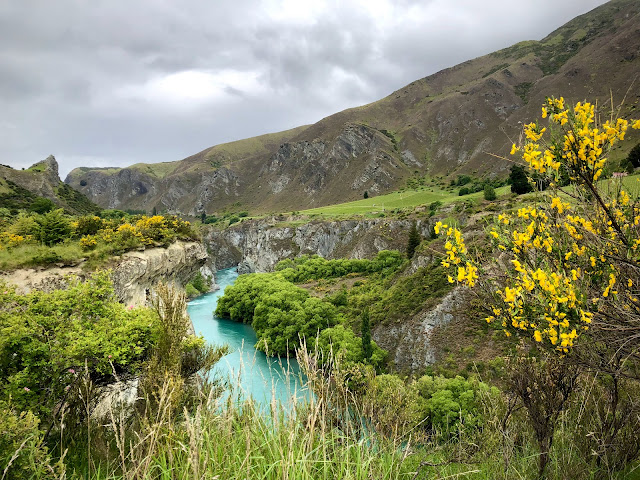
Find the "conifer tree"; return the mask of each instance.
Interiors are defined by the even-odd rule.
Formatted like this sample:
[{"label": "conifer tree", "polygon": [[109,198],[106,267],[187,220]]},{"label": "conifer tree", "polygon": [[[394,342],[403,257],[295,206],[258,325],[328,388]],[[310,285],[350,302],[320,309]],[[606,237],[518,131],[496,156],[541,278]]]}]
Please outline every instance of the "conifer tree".
[{"label": "conifer tree", "polygon": [[365,309],[362,316],[361,334],[362,338],[362,346],[363,356],[364,360],[369,360],[373,353],[373,349],[371,335],[370,322],[368,309]]},{"label": "conifer tree", "polygon": [[421,237],[417,229],[415,220],[412,224],[409,234],[408,242],[407,247],[407,256],[410,260],[414,256],[415,250],[421,242]]}]

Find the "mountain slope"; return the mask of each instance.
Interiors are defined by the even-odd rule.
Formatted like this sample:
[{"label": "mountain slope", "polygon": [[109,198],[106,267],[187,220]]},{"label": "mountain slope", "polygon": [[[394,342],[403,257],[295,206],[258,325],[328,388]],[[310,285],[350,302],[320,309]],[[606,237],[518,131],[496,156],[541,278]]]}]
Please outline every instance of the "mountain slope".
[{"label": "mountain slope", "polygon": [[71,214],[84,214],[97,212],[101,209],[88,199],[85,195],[62,182],[58,173],[58,163],[52,155],[37,163],[25,170],[17,170],[5,165],[0,165],[0,207],[14,209],[27,208],[40,196],[48,199]]},{"label": "mountain slope", "polygon": [[[506,156],[523,123],[539,117],[540,106],[546,96],[561,95],[571,101],[589,99],[606,105],[612,96],[617,105],[629,90],[621,115],[626,116],[639,109],[639,79],[633,83],[640,70],[640,3],[635,0],[614,0],[573,20],[540,41],[528,41],[458,65],[412,83],[379,101],[332,115],[310,126],[215,147],[178,162],[152,165],[139,164],[125,169],[75,169],[66,181],[103,207],[149,209],[153,207],[195,215],[228,209],[249,210],[257,212],[282,211],[314,207],[361,198],[364,191],[375,194],[397,189],[412,175],[449,176],[460,174],[505,176],[510,164],[491,155]],[[629,140],[622,148],[630,149],[637,137]]]}]

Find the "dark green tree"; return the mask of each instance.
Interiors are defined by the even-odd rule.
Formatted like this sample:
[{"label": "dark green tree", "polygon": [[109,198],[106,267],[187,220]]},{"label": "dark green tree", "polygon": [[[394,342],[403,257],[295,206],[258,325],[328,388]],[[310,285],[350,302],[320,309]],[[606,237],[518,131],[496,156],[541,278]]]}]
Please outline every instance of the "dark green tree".
[{"label": "dark green tree", "polygon": [[531,192],[533,189],[527,177],[524,167],[520,165],[512,165],[510,172],[509,178],[511,185],[511,192],[518,195],[526,193]]},{"label": "dark green tree", "polygon": [[409,232],[407,247],[407,256],[410,260],[413,257],[416,249],[421,242],[421,237],[417,229],[416,221],[414,221]]},{"label": "dark green tree", "polygon": [[640,167],[640,143],[637,143],[631,150],[627,158],[627,161],[635,168]]},{"label": "dark green tree", "polygon": [[484,199],[488,201],[491,201],[496,200],[497,196],[495,190],[492,186],[487,184],[484,188]]},{"label": "dark green tree", "polygon": [[155,205],[152,210],[152,215],[155,216],[157,215],[157,208]]},{"label": "dark green tree", "polygon": [[369,197],[368,191],[365,191],[364,194],[364,199],[368,199]]},{"label": "dark green tree", "polygon": [[28,210],[41,214],[46,213],[56,208],[56,205],[50,199],[42,197],[37,197],[29,206]]},{"label": "dark green tree", "polygon": [[363,310],[361,330],[362,345],[363,359],[368,361],[372,356],[373,352],[373,348],[372,344],[370,322],[368,309]]},{"label": "dark green tree", "polygon": [[65,216],[62,209],[57,209],[46,213],[37,220],[40,225],[40,239],[43,244],[50,246],[61,242],[70,236],[72,229],[69,219]]}]

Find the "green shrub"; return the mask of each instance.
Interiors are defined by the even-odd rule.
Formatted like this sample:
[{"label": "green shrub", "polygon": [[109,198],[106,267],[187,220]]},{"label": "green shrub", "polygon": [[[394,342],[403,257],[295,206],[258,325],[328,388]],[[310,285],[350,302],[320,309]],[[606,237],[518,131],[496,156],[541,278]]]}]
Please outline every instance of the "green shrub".
[{"label": "green shrub", "polygon": [[193,287],[199,292],[203,294],[208,292],[211,287],[211,280],[203,276],[201,272],[197,272],[197,273],[194,277],[190,283],[192,287]]},{"label": "green shrub", "polygon": [[93,381],[99,381],[113,372],[130,373],[136,372],[155,341],[157,318],[150,310],[141,308],[127,308],[117,302],[107,272],[93,275],[86,283],[76,281],[65,290],[56,290],[50,293],[34,292],[27,295],[19,295],[5,287],[0,295],[0,400],[10,398],[18,410],[32,410],[37,416],[49,415],[57,403],[63,398],[66,386],[74,384],[77,372],[87,363]]},{"label": "green shrub", "polygon": [[39,428],[39,420],[31,411],[16,412],[7,402],[0,400],[0,467],[3,472],[2,478],[7,480],[38,479],[56,479],[63,478],[63,467],[59,464],[54,464],[49,455],[47,448],[43,444],[42,439],[43,435]]},{"label": "green shrub", "polygon": [[307,291],[277,276],[270,274],[250,274],[240,276],[234,285],[227,287],[216,308],[216,315],[247,323],[251,323],[258,337],[258,348],[271,354],[282,355],[292,351],[300,345],[300,338],[317,336],[318,332],[339,322],[336,308],[331,304],[309,296]]},{"label": "green shrub", "polygon": [[483,195],[484,195],[484,199],[488,201],[492,201],[496,200],[497,196],[495,190],[492,186],[487,184],[486,186],[485,184]]},{"label": "green shrub", "polygon": [[310,257],[305,255],[297,258],[293,261],[289,259],[279,262],[274,269],[279,272],[282,277],[291,282],[299,283],[307,281],[340,277],[353,273],[368,274],[378,272],[388,274],[399,269],[405,261],[399,252],[382,250],[373,260],[359,259],[342,259],[328,260],[316,255]]},{"label": "green shrub", "polygon": [[50,246],[61,242],[70,236],[72,230],[70,221],[64,214],[62,209],[50,211],[39,217],[37,220],[40,225],[40,239],[43,244]]},{"label": "green shrub", "polygon": [[191,283],[187,283],[185,287],[185,292],[188,298],[193,298],[198,296],[202,293]]},{"label": "green shrub", "polygon": [[425,375],[416,382],[416,389],[424,401],[423,406],[423,416],[428,419],[426,425],[435,433],[445,439],[453,437],[462,431],[475,428],[481,425],[483,421],[480,408],[480,392],[483,391],[491,394],[498,395],[498,391],[495,387],[491,390],[485,383],[465,379],[459,375],[454,378],[446,378],[442,376],[433,376]]},{"label": "green shrub", "polygon": [[47,213],[56,208],[54,202],[47,198],[42,197],[38,197],[29,205],[28,210],[34,212],[41,214]]}]

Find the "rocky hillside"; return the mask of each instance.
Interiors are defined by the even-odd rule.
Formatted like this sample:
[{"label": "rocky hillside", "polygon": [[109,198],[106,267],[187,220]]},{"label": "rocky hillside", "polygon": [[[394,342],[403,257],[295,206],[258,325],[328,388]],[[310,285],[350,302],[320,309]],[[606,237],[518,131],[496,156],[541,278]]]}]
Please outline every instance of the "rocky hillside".
[{"label": "rocky hillside", "polygon": [[0,165],[0,207],[9,208],[28,208],[39,196],[50,200],[59,207],[73,214],[82,214],[96,212],[100,208],[92,202],[84,195],[61,181],[58,171],[58,163],[52,155],[24,170],[17,170],[5,165]]},{"label": "rocky hillside", "polygon": [[[640,99],[637,75],[640,70],[640,3],[635,0],[614,0],[571,21],[540,41],[528,41],[458,65],[412,83],[377,102],[338,113],[307,127],[218,146],[178,162],[134,166],[123,169],[75,169],[65,181],[103,207],[165,210],[195,215],[209,214],[227,209],[260,212],[286,211],[319,206],[362,198],[364,190],[372,194],[398,189],[411,175],[452,176],[460,174],[505,176],[509,164],[489,154],[506,155],[513,140],[518,137],[522,124],[538,117],[545,96],[562,95],[572,101],[588,99],[607,106],[612,95],[616,104],[626,99],[620,115],[627,116],[638,110]],[[620,148],[628,150],[637,140],[636,136]]]}]

